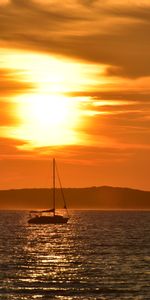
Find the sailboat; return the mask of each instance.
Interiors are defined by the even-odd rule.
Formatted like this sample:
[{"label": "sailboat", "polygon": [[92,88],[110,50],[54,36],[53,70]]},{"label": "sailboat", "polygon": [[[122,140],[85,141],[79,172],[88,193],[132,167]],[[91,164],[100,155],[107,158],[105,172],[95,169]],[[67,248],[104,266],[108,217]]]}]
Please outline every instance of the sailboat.
[{"label": "sailboat", "polygon": [[[53,158],[53,208],[48,210],[37,211],[33,211],[29,212],[32,214],[36,214],[28,220],[28,223],[31,224],[63,224],[67,223],[69,219],[69,215],[68,212],[64,195],[60,180],[59,175],[58,176],[59,181],[63,199],[64,203],[64,209],[66,210],[67,214],[67,216],[60,215],[56,214],[56,195],[55,180],[56,170],[58,174],[58,171],[56,168],[56,165],[55,158]],[[45,215],[42,213],[46,213],[46,215]]]}]

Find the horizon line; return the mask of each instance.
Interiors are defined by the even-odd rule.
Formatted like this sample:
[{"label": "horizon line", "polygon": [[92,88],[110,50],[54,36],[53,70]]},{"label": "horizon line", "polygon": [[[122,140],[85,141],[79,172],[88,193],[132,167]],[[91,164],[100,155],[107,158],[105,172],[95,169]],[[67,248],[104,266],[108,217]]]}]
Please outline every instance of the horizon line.
[{"label": "horizon line", "polygon": [[[93,186],[77,187],[63,187],[63,189],[84,189],[105,188],[111,188],[126,189],[139,191],[146,192],[150,192],[150,190],[146,190],[138,188],[123,186],[117,186],[105,185],[95,186],[91,185]],[[23,187],[21,188],[14,188],[4,189],[0,189],[0,193],[2,191],[11,191],[28,190],[34,190],[41,189],[39,190],[46,189],[44,190],[48,189],[50,190],[54,188],[52,187]],[[60,187],[56,187],[56,189],[60,189]]]}]

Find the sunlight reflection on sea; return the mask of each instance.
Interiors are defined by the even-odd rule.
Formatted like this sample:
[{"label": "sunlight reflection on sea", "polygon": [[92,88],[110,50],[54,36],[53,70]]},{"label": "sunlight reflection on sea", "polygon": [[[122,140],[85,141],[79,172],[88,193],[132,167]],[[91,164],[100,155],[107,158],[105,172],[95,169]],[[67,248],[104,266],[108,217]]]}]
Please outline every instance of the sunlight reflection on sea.
[{"label": "sunlight reflection on sea", "polygon": [[35,225],[29,226],[27,222],[28,216],[27,212],[0,212],[0,299],[24,300],[39,299],[45,300],[52,299],[68,300],[77,299],[99,299],[103,300],[118,299],[122,300],[127,299],[142,300],[149,299],[150,293],[149,283],[150,281],[150,267],[149,269],[150,257],[149,253],[150,245],[150,238],[149,234],[150,224],[150,212],[117,212],[83,211],[72,211],[69,223],[64,225]]}]

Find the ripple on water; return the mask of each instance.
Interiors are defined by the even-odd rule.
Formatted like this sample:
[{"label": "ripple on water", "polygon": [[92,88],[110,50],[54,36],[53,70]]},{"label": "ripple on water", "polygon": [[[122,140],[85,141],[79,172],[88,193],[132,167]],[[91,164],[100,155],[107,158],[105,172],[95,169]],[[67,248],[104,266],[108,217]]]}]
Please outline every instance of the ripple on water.
[{"label": "ripple on water", "polygon": [[150,278],[150,270],[149,266],[150,258],[149,252],[150,246],[150,237],[148,233],[150,228],[150,212],[114,212],[86,211],[72,211],[71,218],[68,225],[34,226],[27,226],[27,212],[0,212],[0,299],[22,300],[41,299],[59,299],[63,300],[82,299],[92,300],[96,299],[107,300],[124,299],[145,300],[150,299],[150,290],[149,286]]}]

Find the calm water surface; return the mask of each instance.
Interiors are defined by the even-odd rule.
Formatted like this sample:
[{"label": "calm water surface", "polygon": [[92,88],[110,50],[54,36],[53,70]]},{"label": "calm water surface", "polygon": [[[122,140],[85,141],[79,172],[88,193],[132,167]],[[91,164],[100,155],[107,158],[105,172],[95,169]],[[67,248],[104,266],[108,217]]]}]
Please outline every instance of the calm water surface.
[{"label": "calm water surface", "polygon": [[28,216],[27,212],[0,212],[0,299],[20,300],[55,299],[65,300],[80,299],[90,300],[98,299],[105,300],[118,299],[122,300],[126,299],[143,300],[150,300],[150,212],[111,212],[89,211],[73,211],[68,225],[27,225]]}]

